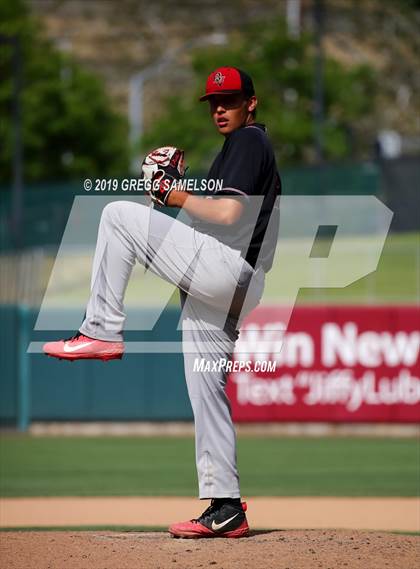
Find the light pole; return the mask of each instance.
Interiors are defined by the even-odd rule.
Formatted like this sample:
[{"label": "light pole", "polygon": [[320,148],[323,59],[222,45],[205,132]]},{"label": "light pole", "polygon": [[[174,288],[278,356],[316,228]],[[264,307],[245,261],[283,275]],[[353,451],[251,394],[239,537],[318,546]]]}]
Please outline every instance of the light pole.
[{"label": "light pole", "polygon": [[20,42],[18,36],[11,36],[0,34],[0,43],[6,44],[11,46],[13,50],[12,62],[13,76],[13,92],[12,96],[13,114],[13,157],[12,174],[13,178],[12,193],[12,229],[14,244],[18,249],[22,243],[23,192],[23,150],[21,130],[21,103],[20,99],[22,78],[21,79],[22,71]]},{"label": "light pole", "polygon": [[324,156],[324,135],[323,131],[324,127],[324,60],[323,43],[325,7],[324,6],[324,0],[314,0],[315,39],[316,47],[315,72],[314,75],[314,138],[316,157],[317,163],[322,163]]},{"label": "light pole", "polygon": [[[144,85],[147,80],[158,74],[178,57],[183,52],[201,45],[222,45],[226,43],[226,35],[222,33],[214,33],[207,36],[201,37],[187,42],[178,48],[167,52],[158,60],[131,76],[129,83],[129,134],[130,150],[132,154],[136,144],[140,141],[143,134],[144,124],[143,118],[144,96]],[[130,171],[133,173],[138,173],[139,165],[136,157],[134,155],[130,162]]]},{"label": "light pole", "polygon": [[[144,84],[146,80],[157,74],[165,68],[173,59],[175,55],[167,54],[155,63],[148,66],[141,71],[131,76],[129,84],[129,132],[130,152],[133,153],[136,143],[141,139],[143,132],[143,118],[144,96]],[[130,171],[135,174],[138,169],[137,157],[132,156],[130,164]]]},{"label": "light pole", "polygon": [[300,31],[301,23],[300,24],[301,17],[301,0],[287,0],[286,9],[286,20],[288,33],[290,37],[295,38],[300,38]]}]

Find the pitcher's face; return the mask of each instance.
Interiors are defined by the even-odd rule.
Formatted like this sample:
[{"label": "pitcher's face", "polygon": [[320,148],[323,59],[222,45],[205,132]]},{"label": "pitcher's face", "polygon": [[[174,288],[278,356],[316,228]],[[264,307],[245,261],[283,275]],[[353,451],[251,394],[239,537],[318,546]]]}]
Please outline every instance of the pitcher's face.
[{"label": "pitcher's face", "polygon": [[240,93],[238,94],[221,94],[213,95],[208,98],[211,113],[214,123],[220,134],[225,136],[248,123],[249,119],[250,113],[256,106],[256,97],[246,98]]}]

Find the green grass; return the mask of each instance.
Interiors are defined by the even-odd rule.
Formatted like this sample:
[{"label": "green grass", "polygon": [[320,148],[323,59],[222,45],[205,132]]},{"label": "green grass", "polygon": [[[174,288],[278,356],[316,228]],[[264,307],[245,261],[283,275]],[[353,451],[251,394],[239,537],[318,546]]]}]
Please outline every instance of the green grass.
[{"label": "green grass", "polygon": [[[8,435],[1,438],[0,445],[0,492],[2,496],[58,496],[165,495],[194,496],[198,493],[194,457],[194,443],[192,438],[36,438]],[[419,493],[419,443],[412,439],[332,439],[271,438],[267,439],[246,437],[238,440],[238,452],[242,495],[325,496],[413,496]]]},{"label": "green grass", "polygon": [[[298,303],[354,303],[375,304],[391,302],[398,303],[416,302],[420,296],[420,233],[395,233],[388,235],[376,271],[343,288],[301,288],[298,295]],[[49,305],[67,306],[84,304],[89,295],[91,275],[91,258],[81,253],[57,261],[57,272],[51,282],[46,299]],[[143,268],[137,265],[128,284],[125,299],[126,306],[148,306],[159,303],[163,298],[170,299],[170,304],[179,306],[178,294],[172,295],[174,287],[158,277],[149,273],[145,277]],[[282,289],[286,270],[288,275],[292,273],[299,282],[305,282],[305,269],[296,265],[296,255],[300,247],[299,240],[293,239],[284,244],[285,251],[282,262],[275,264],[267,276],[262,304],[281,303],[285,298]],[[356,263],[363,252],[372,242],[372,237],[357,237],[345,239],[348,252],[330,272],[332,277],[340,275],[350,263]],[[319,239],[318,249],[322,249],[330,241]],[[316,281],[321,278],[321,274],[307,275]],[[51,269],[54,259],[47,262],[48,274]]]},{"label": "green grass", "polygon": [[[417,302],[420,298],[420,233],[395,233],[387,236],[376,271],[343,288],[301,288],[298,295],[298,303],[335,303],[339,304],[356,303],[368,304]],[[269,303],[282,302],[279,284],[284,278],[284,267],[295,272],[298,270],[294,261],[294,246],[290,245],[285,259],[284,266],[276,265],[266,277],[266,284],[263,302]],[[348,238],[348,249],[349,257],[343,258],[331,272],[331,277],[338,276],[341,270],[345,270],[347,264],[356,262],[359,255],[373,240],[369,237],[359,237],[352,239]],[[301,282],[304,278],[304,273],[302,269]],[[320,240],[320,250],[323,242],[327,240]]]}]

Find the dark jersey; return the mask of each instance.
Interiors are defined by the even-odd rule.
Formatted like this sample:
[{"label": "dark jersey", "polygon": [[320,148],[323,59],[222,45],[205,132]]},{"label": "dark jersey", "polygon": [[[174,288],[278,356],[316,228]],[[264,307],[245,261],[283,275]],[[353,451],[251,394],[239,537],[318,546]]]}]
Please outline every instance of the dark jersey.
[{"label": "dark jersey", "polygon": [[199,220],[194,223],[195,229],[213,236],[232,248],[240,250],[243,257],[255,268],[261,266],[266,273],[271,268],[278,236],[279,214],[277,198],[281,193],[281,184],[272,147],[263,124],[255,123],[234,131],[226,137],[221,151],[217,156],[210,169],[207,179],[223,180],[222,188],[209,198],[215,199],[226,195],[234,196],[243,201],[244,209],[242,216],[234,225],[224,226]]}]

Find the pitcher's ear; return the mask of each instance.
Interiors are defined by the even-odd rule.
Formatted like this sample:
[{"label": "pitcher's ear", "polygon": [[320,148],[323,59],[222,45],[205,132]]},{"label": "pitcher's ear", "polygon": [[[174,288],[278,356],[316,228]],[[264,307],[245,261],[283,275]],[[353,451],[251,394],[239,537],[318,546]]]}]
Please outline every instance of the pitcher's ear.
[{"label": "pitcher's ear", "polygon": [[248,99],[248,112],[254,112],[258,104],[258,101],[255,95]]}]

